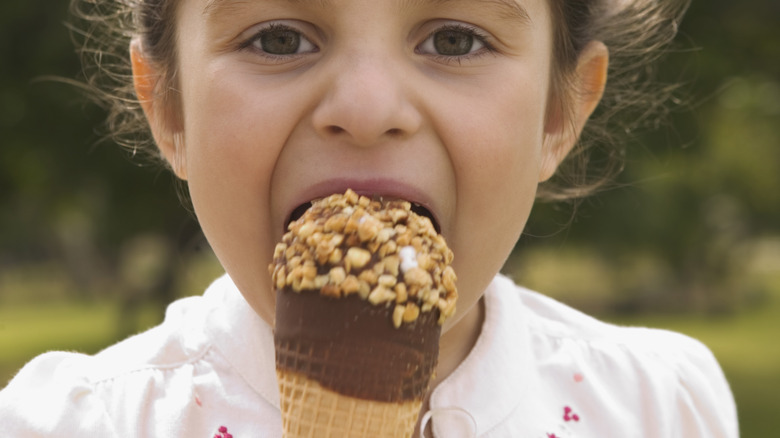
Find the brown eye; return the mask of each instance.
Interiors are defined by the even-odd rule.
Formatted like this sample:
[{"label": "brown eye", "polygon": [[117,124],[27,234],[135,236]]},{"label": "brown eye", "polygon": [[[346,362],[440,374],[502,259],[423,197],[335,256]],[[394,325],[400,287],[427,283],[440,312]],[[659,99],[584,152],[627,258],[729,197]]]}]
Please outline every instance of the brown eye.
[{"label": "brown eye", "polygon": [[479,29],[460,24],[451,24],[439,28],[433,32],[417,47],[416,51],[423,54],[449,58],[464,58],[481,51],[485,49],[492,51],[481,31]]},{"label": "brown eye", "polygon": [[270,54],[281,55],[288,55],[297,53],[301,45],[301,37],[298,32],[288,29],[270,29],[260,35],[260,44],[263,51]]},{"label": "brown eye", "polygon": [[474,44],[474,36],[464,32],[456,30],[445,30],[437,32],[433,35],[433,45],[437,54],[447,56],[461,56],[470,53]]},{"label": "brown eye", "polygon": [[251,47],[258,52],[265,55],[286,56],[315,52],[319,49],[297,29],[281,23],[272,23],[259,30],[256,34],[241,46],[244,48]]}]

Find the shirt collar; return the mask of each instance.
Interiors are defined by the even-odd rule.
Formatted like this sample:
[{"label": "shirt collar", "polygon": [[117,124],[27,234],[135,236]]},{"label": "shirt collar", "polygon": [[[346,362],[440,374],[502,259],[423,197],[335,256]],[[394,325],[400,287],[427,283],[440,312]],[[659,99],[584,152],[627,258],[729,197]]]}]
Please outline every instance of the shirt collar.
[{"label": "shirt collar", "polygon": [[279,409],[279,394],[275,371],[275,354],[272,328],[263,320],[257,314],[246,301],[229,276],[225,274],[214,283],[206,292],[206,298],[219,301],[213,305],[217,308],[208,316],[207,327],[214,346],[249,385],[269,403]]},{"label": "shirt collar", "polygon": [[485,434],[510,416],[527,394],[528,385],[534,378],[531,373],[536,372],[530,364],[531,352],[530,338],[524,307],[513,283],[503,276],[497,276],[485,292],[485,319],[480,336],[471,352],[456,370],[433,390],[430,400],[430,406],[435,436],[452,437],[463,436],[463,430],[473,430],[472,419],[476,426],[478,436]]}]

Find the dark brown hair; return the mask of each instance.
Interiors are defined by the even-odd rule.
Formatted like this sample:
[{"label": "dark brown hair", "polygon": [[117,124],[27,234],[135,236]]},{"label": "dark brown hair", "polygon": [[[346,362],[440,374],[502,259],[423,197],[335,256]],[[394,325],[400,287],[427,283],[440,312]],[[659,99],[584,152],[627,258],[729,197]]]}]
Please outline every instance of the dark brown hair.
[{"label": "dark brown hair", "polygon": [[[690,0],[549,0],[554,28],[553,76],[551,94],[566,120],[573,93],[578,91],[571,86],[578,57],[587,43],[594,40],[603,42],[609,48],[610,62],[608,83],[599,108],[587,125],[576,146],[559,168],[554,177],[540,186],[537,197],[546,200],[559,200],[581,198],[608,184],[623,167],[624,147],[614,134],[629,131],[645,120],[662,116],[671,93],[653,82],[653,64],[677,33],[679,23]],[[141,152],[159,159],[159,153],[152,143],[148,125],[133,90],[128,47],[133,38],[139,39],[147,57],[162,72],[155,91],[163,108],[178,108],[175,11],[179,0],[71,0],[72,15],[79,21],[73,26],[81,52],[86,84],[98,103],[106,108],[108,133],[115,141],[136,153]],[[619,114],[635,114],[633,118],[615,118]],[[175,118],[180,112],[173,110],[170,115]]]},{"label": "dark brown hair", "polygon": [[607,85],[598,109],[588,122],[576,146],[558,169],[554,177],[539,187],[538,198],[545,200],[561,200],[582,198],[609,184],[623,168],[625,150],[620,134],[627,134],[644,123],[655,123],[667,113],[667,105],[677,85],[656,84],[654,74],[657,59],[663,55],[677,33],[680,22],[691,0],[550,0],[554,26],[554,58],[551,96],[558,100],[564,114],[564,120],[570,119],[568,110],[577,89],[571,85],[578,57],[585,46],[591,41],[601,41],[608,47],[610,60]]}]

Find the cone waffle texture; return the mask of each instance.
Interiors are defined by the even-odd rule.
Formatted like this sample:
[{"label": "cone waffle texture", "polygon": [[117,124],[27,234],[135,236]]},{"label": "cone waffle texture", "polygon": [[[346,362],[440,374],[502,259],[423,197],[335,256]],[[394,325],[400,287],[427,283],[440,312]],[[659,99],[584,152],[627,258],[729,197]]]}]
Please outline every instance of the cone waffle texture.
[{"label": "cone waffle texture", "polygon": [[421,407],[421,401],[417,400],[395,403],[380,402],[345,396],[325,388],[315,381],[297,373],[277,369],[277,379],[279,384],[284,436],[286,438],[387,438],[412,437]]}]

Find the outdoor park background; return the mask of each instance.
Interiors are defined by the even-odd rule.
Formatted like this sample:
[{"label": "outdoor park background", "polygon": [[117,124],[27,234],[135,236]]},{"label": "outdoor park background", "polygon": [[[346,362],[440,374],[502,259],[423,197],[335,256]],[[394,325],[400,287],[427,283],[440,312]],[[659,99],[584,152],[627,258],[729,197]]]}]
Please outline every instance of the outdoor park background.
[{"label": "outdoor park background", "polygon": [[[570,224],[572,208],[566,204],[540,204],[505,271],[518,281],[608,320],[629,324],[670,328],[699,338],[714,351],[732,385],[738,404],[743,437],[775,436],[780,406],[780,24],[780,3],[775,0],[695,0],[681,29],[676,51],[666,57],[659,74],[663,81],[681,83],[682,105],[671,107],[671,114],[658,130],[640,130],[630,141],[627,166],[616,187],[585,201]],[[93,352],[159,321],[166,303],[180,296],[198,294],[221,272],[189,213],[181,206],[174,181],[165,171],[99,138],[102,110],[86,102],[77,87],[42,78],[48,76],[78,79],[79,63],[66,28],[67,0],[13,0],[0,3],[0,388],[31,357],[52,348]]]}]

